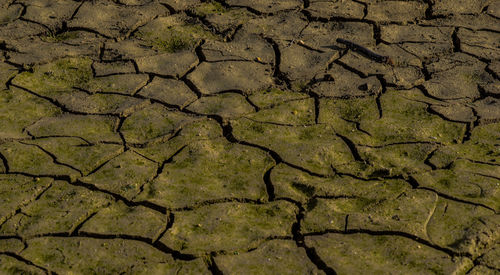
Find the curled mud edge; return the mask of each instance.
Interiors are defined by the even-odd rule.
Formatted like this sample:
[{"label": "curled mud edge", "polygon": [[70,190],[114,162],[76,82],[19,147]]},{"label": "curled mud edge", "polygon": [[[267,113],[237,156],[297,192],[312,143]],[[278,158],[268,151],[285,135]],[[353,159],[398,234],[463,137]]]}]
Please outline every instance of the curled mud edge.
[{"label": "curled mud edge", "polygon": [[386,56],[380,55],[360,45],[350,41],[340,38],[336,38],[336,42],[346,45],[347,48],[359,53],[366,57],[380,63],[390,64],[388,65],[394,66],[394,61],[388,56]]}]

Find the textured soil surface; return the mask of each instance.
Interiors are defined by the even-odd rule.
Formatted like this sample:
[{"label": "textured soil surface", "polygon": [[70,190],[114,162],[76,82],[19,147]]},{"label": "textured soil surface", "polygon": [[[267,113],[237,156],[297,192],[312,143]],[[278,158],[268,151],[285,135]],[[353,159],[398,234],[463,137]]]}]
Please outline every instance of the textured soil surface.
[{"label": "textured soil surface", "polygon": [[333,274],[500,274],[500,1],[491,0],[425,0],[403,1],[361,0],[94,0],[0,0],[0,274]]}]

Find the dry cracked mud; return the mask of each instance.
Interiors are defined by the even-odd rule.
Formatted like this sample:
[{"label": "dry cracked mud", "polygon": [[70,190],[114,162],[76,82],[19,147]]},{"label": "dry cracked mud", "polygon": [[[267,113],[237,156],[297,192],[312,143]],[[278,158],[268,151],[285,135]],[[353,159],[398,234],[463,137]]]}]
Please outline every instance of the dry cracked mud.
[{"label": "dry cracked mud", "polygon": [[500,2],[496,0],[280,0],[0,0],[0,274],[500,274]]}]

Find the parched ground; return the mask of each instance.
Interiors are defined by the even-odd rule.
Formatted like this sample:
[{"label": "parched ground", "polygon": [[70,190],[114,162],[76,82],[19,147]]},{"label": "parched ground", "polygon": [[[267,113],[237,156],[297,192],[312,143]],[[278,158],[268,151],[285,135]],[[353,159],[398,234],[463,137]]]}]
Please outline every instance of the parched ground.
[{"label": "parched ground", "polygon": [[[392,1],[370,0],[94,0],[0,0],[0,274],[443,274],[500,274],[500,1],[491,0],[448,0]],[[393,61],[383,63],[335,41],[339,38],[349,40]]]}]

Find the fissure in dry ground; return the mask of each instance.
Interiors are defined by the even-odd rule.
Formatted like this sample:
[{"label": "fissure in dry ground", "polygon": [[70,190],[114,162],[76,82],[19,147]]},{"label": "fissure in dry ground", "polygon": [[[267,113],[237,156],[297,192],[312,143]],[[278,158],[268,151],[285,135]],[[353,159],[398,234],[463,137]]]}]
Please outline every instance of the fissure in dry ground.
[{"label": "fissure in dry ground", "polygon": [[[0,269],[2,273],[65,274],[71,272],[85,274],[145,273],[150,274],[500,274],[500,265],[500,2],[491,0],[393,1],[365,0],[259,0],[255,1],[233,0],[116,0],[112,1],[36,0],[0,0]],[[393,61],[384,63],[343,44],[336,39],[349,40]]]}]

